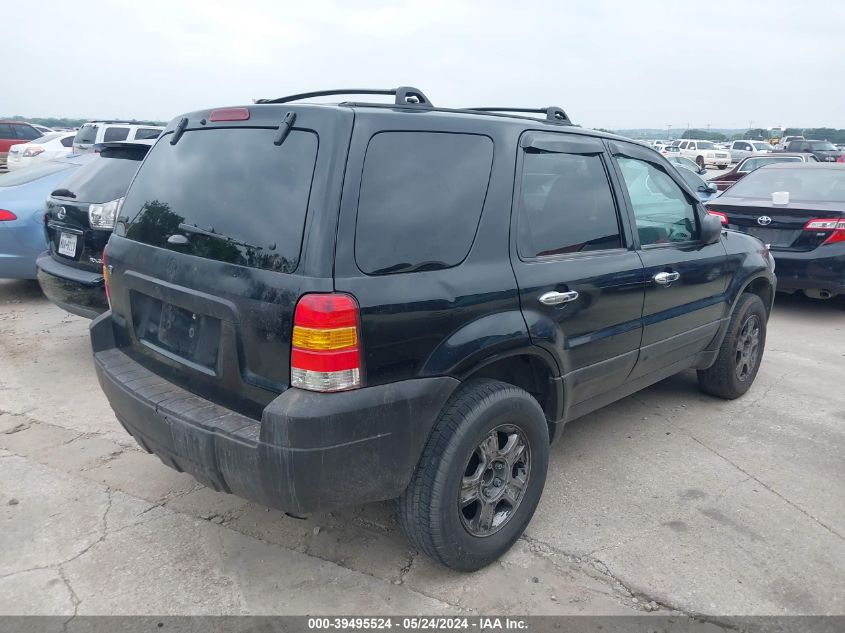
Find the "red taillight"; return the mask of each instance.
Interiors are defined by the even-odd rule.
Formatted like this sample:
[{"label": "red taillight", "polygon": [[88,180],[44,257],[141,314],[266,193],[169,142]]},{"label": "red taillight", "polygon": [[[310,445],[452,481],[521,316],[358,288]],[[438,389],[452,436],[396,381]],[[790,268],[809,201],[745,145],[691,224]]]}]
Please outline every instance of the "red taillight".
[{"label": "red taillight", "polygon": [[17,219],[17,216],[12,212],[4,209],[0,209],[0,221],[12,221]]},{"label": "red taillight", "polygon": [[804,227],[804,231],[820,231],[824,232],[833,231],[822,244],[829,244],[845,242],[845,218],[831,218],[813,219],[806,223]]},{"label": "red taillight", "polygon": [[724,213],[716,211],[711,210],[707,210],[708,214],[713,215],[719,217],[721,222],[723,225],[727,225],[729,223],[728,216]]},{"label": "red taillight", "polygon": [[338,293],[325,294],[305,294],[297,303],[291,340],[291,386],[313,391],[332,392],[361,387],[361,354],[359,312],[358,304],[352,295]]},{"label": "red taillight", "polygon": [[110,273],[108,265],[107,254],[107,244],[103,250],[102,259],[103,269],[104,287],[107,300],[110,309],[111,308],[110,297],[109,283],[110,279]]},{"label": "red taillight", "polygon": [[250,119],[250,111],[246,108],[240,107],[238,108],[225,108],[212,111],[209,117],[209,121],[213,122],[232,121],[242,121]]}]

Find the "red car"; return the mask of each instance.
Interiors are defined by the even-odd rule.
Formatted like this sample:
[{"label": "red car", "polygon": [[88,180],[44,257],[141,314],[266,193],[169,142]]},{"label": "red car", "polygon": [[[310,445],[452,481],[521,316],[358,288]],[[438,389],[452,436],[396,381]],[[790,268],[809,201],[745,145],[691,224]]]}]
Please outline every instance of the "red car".
[{"label": "red car", "polygon": [[744,158],[731,170],[708,180],[708,182],[715,184],[719,191],[724,191],[748,174],[760,167],[774,163],[789,162],[818,162],[816,158],[811,154],[807,153],[774,153],[772,154],[761,154]]},{"label": "red car", "polygon": [[7,120],[0,120],[0,169],[5,169],[9,149],[12,145],[26,143],[42,136],[42,132],[30,125],[21,121]]}]

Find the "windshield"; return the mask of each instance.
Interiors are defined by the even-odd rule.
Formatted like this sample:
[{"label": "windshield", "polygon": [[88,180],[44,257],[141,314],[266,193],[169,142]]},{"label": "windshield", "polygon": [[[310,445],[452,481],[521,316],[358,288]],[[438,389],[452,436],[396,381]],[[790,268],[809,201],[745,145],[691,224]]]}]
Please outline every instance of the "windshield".
[{"label": "windshield", "polygon": [[56,139],[62,136],[65,133],[59,132],[50,132],[30,142],[36,144],[45,144],[52,140]]},{"label": "windshield", "polygon": [[49,161],[51,162],[37,163],[9,173],[0,174],[0,187],[8,187],[20,185],[28,183],[40,178],[56,173],[74,166],[70,163]]},{"label": "windshield", "polygon": [[760,142],[754,142],[752,144],[755,149],[759,151],[768,151],[772,149],[770,145],[768,143]]},{"label": "windshield", "polygon": [[783,157],[774,156],[770,157],[760,157],[750,158],[745,161],[739,171],[744,172],[750,172],[765,165],[786,162],[802,162],[801,158],[796,156],[787,156]]},{"label": "windshield", "polygon": [[[159,142],[150,153],[126,197],[116,229],[117,234],[144,243],[218,261],[282,272],[292,272],[298,264],[306,214],[317,153],[318,137],[312,132],[293,130],[281,146],[274,145],[275,129],[219,128],[186,132],[177,143]],[[176,233],[188,237],[188,244],[170,244],[167,239]],[[201,231],[218,233],[221,239],[203,235]],[[179,225],[194,227],[200,231],[182,230]]]},{"label": "windshield", "polygon": [[790,203],[798,201],[807,202],[845,202],[845,170],[808,168],[796,166],[787,168],[768,168],[758,169],[741,180],[730,189],[730,197],[770,199],[773,192],[785,191],[790,193]]},{"label": "windshield", "polygon": [[836,147],[832,143],[825,141],[809,141],[810,149],[817,151],[838,151]]},{"label": "windshield", "polygon": [[712,142],[704,141],[698,141],[697,144],[698,149],[703,150],[709,150],[716,149],[714,144]]}]

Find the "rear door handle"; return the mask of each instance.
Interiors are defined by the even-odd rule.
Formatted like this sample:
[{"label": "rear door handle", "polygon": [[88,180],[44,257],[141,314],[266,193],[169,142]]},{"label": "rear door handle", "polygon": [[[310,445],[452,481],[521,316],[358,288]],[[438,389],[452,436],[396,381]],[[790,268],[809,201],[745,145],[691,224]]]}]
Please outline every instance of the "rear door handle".
[{"label": "rear door handle", "polygon": [[676,272],[661,272],[654,275],[653,279],[657,284],[664,285],[668,285],[676,281],[680,278],[680,273]]},{"label": "rear door handle", "polygon": [[577,299],[580,294],[576,291],[560,292],[553,291],[542,294],[539,298],[540,302],[545,305],[557,305],[573,301]]}]

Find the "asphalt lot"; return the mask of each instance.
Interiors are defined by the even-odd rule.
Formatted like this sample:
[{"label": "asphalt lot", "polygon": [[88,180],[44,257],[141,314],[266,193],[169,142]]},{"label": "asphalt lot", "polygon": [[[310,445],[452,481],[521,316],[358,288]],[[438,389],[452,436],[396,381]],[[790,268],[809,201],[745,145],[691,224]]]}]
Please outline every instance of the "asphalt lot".
[{"label": "asphalt lot", "polygon": [[141,451],[117,423],[94,377],[85,320],[65,313],[45,300],[34,282],[0,282],[0,614],[214,614],[395,613],[632,614],[648,611],[730,615],[845,614],[845,481],[845,299],[823,302],[779,295],[771,322],[766,353],[756,384],[744,398],[728,403],[698,393],[694,372],[684,373],[570,424],[552,451],[546,492],[526,534],[502,561],[470,576],[444,570],[409,548],[394,521],[392,503],[374,504],[299,520],[228,495],[212,492]]}]

